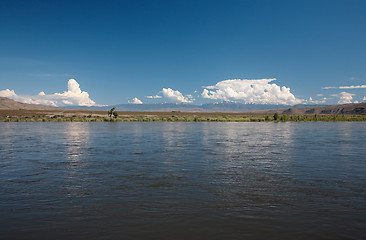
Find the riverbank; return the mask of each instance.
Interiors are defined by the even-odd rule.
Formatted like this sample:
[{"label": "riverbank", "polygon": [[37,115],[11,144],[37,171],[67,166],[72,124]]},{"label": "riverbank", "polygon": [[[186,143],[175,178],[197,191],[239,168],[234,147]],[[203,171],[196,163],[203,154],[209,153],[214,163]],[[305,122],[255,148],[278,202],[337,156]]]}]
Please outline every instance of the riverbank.
[{"label": "riverbank", "polygon": [[301,121],[366,121],[366,115],[361,115],[291,115],[281,114],[267,115],[255,113],[214,113],[170,112],[118,112],[117,116],[108,116],[108,112],[104,111],[98,111],[94,112],[90,111],[62,111],[58,112],[14,110],[10,112],[9,111],[0,113],[0,122],[163,122],[175,122],[179,121],[184,122],[273,122],[285,122],[290,121],[294,122]]}]

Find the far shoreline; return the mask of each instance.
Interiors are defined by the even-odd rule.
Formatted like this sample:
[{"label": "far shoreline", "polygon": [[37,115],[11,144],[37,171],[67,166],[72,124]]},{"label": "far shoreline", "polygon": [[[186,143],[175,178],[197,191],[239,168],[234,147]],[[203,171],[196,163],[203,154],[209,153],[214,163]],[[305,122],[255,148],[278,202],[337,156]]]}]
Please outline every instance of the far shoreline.
[{"label": "far shoreline", "polygon": [[117,111],[115,116],[111,115],[108,111],[101,111],[81,110],[77,109],[71,110],[64,109],[56,110],[27,110],[19,109],[17,110],[0,110],[0,122],[286,122],[290,122],[339,121],[366,121],[366,115],[336,114],[302,114],[298,115],[294,114],[263,113],[243,112],[238,113],[234,112],[187,112],[173,111],[169,112],[121,111]]}]

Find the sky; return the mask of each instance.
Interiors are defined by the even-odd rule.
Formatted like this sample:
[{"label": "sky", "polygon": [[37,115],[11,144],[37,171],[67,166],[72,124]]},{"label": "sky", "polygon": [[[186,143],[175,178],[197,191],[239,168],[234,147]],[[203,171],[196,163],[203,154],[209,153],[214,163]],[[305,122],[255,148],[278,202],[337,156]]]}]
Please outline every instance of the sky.
[{"label": "sky", "polygon": [[227,101],[262,104],[328,104],[366,102],[366,1],[360,0],[275,1],[269,0],[248,1],[242,0],[152,1],[108,1],[0,0],[0,95],[28,103],[39,103],[57,106],[97,106],[129,103],[133,104],[169,102],[192,104]]}]

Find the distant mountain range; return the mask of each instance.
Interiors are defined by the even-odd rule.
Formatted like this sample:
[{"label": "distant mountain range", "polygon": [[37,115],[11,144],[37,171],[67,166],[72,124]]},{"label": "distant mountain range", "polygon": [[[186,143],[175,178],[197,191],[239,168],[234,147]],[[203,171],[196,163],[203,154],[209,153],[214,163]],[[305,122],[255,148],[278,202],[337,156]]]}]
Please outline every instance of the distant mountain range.
[{"label": "distant mountain range", "polygon": [[[249,104],[236,103],[230,102],[223,102],[221,103],[215,103],[199,105],[187,104],[159,103],[161,104],[123,104],[111,106],[97,107],[88,107],[72,106],[63,109],[81,109],[94,111],[95,110],[100,110],[105,111],[115,107],[117,111],[127,111],[134,112],[138,111],[157,112],[169,112],[173,111],[190,112],[253,112],[267,114],[271,114],[275,112],[282,114],[298,115],[307,114],[333,114],[362,115],[366,114],[366,103],[319,106],[320,105],[297,105],[293,106],[283,105]],[[18,102],[4,97],[0,97],[0,110],[45,110],[49,111],[56,110],[61,111],[62,109],[50,106],[34,104],[27,104]]]},{"label": "distant mountain range", "polygon": [[[290,105],[280,105],[258,104],[247,104],[231,102],[224,102],[220,103],[212,103],[199,105],[187,104],[162,103],[150,104],[122,104],[110,106],[96,107],[90,107],[70,106],[65,109],[78,109],[101,110],[108,110],[114,107],[118,111],[151,111],[168,112],[172,111],[193,112],[248,112],[256,110],[265,110],[283,108],[288,108]],[[296,108],[308,106],[310,105],[295,105],[297,106],[290,106]]]}]

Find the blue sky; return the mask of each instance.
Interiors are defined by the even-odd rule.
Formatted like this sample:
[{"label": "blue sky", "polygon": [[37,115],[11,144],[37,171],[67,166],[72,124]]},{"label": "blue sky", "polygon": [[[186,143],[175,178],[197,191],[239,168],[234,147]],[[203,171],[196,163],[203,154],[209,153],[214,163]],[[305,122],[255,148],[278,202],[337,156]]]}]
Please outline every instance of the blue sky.
[{"label": "blue sky", "polygon": [[[1,0],[0,5],[0,94],[22,101],[60,104],[103,104],[107,105],[132,102],[135,97],[143,103],[160,102],[190,102],[196,104],[207,102],[233,101],[251,103],[313,103],[317,101],[329,104],[366,101],[366,1],[349,0],[345,1],[243,1],[72,1],[31,1]],[[253,83],[247,80],[259,80]]]}]

